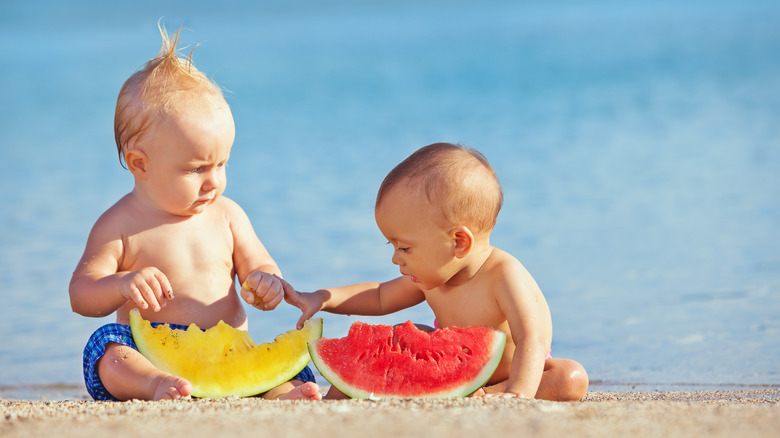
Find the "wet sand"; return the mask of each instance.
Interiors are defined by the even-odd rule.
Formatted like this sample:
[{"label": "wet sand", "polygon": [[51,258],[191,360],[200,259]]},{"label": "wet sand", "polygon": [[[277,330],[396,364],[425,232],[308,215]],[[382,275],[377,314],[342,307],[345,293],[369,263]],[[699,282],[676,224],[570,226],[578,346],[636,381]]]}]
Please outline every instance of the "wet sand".
[{"label": "wet sand", "polygon": [[154,402],[36,401],[0,399],[0,437],[56,436],[61,437],[121,436],[208,437],[295,437],[308,435],[345,438],[422,437],[559,437],[569,435],[589,437],[620,436],[633,437],[775,437],[780,429],[780,389],[674,392],[590,392],[581,402],[561,403],[507,399],[454,399],[352,400],[316,402],[229,398]]}]

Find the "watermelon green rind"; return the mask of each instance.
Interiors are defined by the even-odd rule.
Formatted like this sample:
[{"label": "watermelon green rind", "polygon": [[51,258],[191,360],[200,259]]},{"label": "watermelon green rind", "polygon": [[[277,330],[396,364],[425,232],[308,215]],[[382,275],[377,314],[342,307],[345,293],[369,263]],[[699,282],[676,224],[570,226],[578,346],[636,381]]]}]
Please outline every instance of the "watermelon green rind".
[{"label": "watermelon green rind", "polygon": [[495,338],[491,350],[491,360],[485,366],[481,372],[472,380],[471,384],[467,384],[459,389],[454,389],[446,393],[440,397],[458,397],[469,396],[481,388],[486,384],[497,368],[503,356],[506,342],[506,334],[495,329]]},{"label": "watermelon green rind", "polygon": [[349,384],[342,379],[335,370],[327,365],[317,351],[315,342],[308,342],[308,349],[313,363],[323,377],[332,385],[351,398],[356,399],[361,399],[376,398],[372,392],[365,391]]},{"label": "watermelon green rind", "polygon": [[376,393],[370,390],[358,387],[345,381],[334,367],[329,366],[317,348],[317,340],[308,342],[308,348],[312,361],[325,379],[350,398],[363,399],[423,397],[428,398],[443,398],[464,397],[472,394],[480,388],[489,380],[501,361],[506,342],[506,336],[503,332],[491,329],[492,336],[490,348],[489,359],[478,374],[462,384],[438,391],[422,391],[412,395],[386,394]]},{"label": "watermelon green rind", "polygon": [[[156,356],[154,343],[141,334],[143,330],[171,330],[174,336],[179,332],[207,336],[208,330],[230,327],[222,322],[213,328],[202,331],[194,323],[185,330],[171,329],[166,326],[159,326],[155,329],[151,329],[151,323],[143,319],[135,308],[130,313],[130,322],[134,340],[139,351],[157,368],[175,375],[188,379],[193,386],[192,396],[201,398],[234,396],[245,397],[260,394],[286,382],[303,370],[310,360],[309,354],[302,353],[293,361],[281,363],[259,350],[266,363],[259,363],[251,369],[240,372],[233,372],[229,369],[221,370],[220,377],[210,379],[202,378],[197,375],[184,375],[171,367],[164,358]],[[237,335],[233,342],[252,350],[274,348],[275,343],[288,333],[281,334],[270,344],[255,345],[248,333],[234,329]],[[322,336],[322,318],[308,320],[303,330],[308,332],[306,343],[313,342]],[[203,363],[201,369],[205,374],[209,374],[209,364]],[[214,349],[228,349],[230,345],[214,345]],[[247,365],[245,359],[242,365]]]}]

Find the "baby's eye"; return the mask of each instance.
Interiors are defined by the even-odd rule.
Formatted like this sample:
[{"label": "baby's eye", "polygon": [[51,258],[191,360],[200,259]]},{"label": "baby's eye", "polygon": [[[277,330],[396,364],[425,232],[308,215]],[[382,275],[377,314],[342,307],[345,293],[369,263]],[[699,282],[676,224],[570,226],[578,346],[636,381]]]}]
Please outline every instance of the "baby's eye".
[{"label": "baby's eye", "polygon": [[396,250],[400,252],[407,253],[409,249],[409,247],[403,247],[400,246],[396,247]]},{"label": "baby's eye", "polygon": [[[405,253],[409,250],[409,247],[397,247],[394,245],[393,245],[395,250]],[[392,243],[388,241],[387,244],[392,244]]]},{"label": "baby's eye", "polygon": [[202,167],[197,168],[191,169],[188,172],[188,173],[193,174],[198,174],[202,172]]}]

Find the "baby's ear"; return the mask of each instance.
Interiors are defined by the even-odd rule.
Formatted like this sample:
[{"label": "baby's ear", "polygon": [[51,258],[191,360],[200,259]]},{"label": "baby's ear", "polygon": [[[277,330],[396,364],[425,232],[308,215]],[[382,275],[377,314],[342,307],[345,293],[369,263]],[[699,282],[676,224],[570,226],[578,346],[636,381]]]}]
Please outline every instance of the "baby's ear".
[{"label": "baby's ear", "polygon": [[474,241],[474,235],[468,227],[464,226],[456,226],[450,231],[450,235],[454,243],[454,247],[453,247],[456,257],[461,258],[465,257],[473,247]]},{"label": "baby's ear", "polygon": [[148,156],[142,151],[138,149],[130,149],[125,154],[125,162],[129,171],[138,179],[145,180],[147,176],[147,170]]}]

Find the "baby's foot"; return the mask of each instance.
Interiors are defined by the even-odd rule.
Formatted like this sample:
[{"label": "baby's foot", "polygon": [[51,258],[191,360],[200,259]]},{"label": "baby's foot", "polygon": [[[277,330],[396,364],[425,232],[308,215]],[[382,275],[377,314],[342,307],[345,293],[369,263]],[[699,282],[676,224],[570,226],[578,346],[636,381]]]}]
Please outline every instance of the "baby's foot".
[{"label": "baby's foot", "polygon": [[173,400],[190,396],[192,392],[192,386],[190,382],[185,379],[170,375],[172,376],[165,376],[157,379],[153,400]]},{"label": "baby's foot", "polygon": [[283,400],[322,400],[322,395],[317,384],[313,382],[307,382],[299,386],[294,387],[292,390],[285,394],[281,395],[278,399]]},{"label": "baby's foot", "polygon": [[472,394],[471,395],[470,397],[483,397],[487,396],[487,394],[484,388],[480,388]]}]

